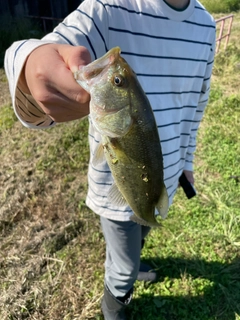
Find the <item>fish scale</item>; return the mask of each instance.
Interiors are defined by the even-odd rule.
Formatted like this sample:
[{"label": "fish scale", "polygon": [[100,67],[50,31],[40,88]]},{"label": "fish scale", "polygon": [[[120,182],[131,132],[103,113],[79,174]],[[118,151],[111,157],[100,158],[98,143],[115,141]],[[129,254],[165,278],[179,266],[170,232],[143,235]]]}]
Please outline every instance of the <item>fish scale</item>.
[{"label": "fish scale", "polygon": [[93,161],[96,164],[105,160],[108,164],[115,182],[109,190],[108,199],[113,205],[122,206],[128,204],[133,211],[132,220],[138,223],[149,226],[160,226],[155,217],[155,207],[163,218],[167,215],[168,209],[168,194],[164,183],[163,170],[163,160],[160,139],[153,112],[149,101],[132,69],[120,55],[120,48],[117,47],[112,49],[102,57],[83,67],[74,75],[76,80],[83,88],[89,92],[91,97],[90,106],[90,114],[94,127],[98,130],[101,135],[102,141],[95,153]]}]

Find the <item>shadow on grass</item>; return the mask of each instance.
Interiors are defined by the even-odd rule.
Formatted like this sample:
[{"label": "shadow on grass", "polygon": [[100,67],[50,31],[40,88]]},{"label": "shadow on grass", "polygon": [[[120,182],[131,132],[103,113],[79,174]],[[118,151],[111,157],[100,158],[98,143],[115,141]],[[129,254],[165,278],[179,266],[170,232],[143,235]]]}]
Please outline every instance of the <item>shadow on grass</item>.
[{"label": "shadow on grass", "polygon": [[[200,259],[192,260],[177,258],[169,258],[165,259],[157,258],[152,258],[143,262],[156,266],[159,274],[159,283],[155,284],[145,284],[145,292],[149,292],[149,294],[142,294],[140,298],[134,299],[128,310],[128,320],[150,320],[235,320],[236,316],[240,314],[240,258],[228,264],[217,262],[208,262]],[[159,296],[155,293],[159,290]],[[154,291],[154,296],[151,292]]]}]

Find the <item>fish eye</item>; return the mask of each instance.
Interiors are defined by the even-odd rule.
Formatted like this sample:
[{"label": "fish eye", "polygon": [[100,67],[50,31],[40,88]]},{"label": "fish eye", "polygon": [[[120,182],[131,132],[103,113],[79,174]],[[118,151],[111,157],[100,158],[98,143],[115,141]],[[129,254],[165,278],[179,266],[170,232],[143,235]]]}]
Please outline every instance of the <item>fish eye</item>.
[{"label": "fish eye", "polygon": [[117,75],[115,76],[114,77],[114,84],[117,86],[123,86],[124,82],[124,78],[122,76],[118,75]]}]

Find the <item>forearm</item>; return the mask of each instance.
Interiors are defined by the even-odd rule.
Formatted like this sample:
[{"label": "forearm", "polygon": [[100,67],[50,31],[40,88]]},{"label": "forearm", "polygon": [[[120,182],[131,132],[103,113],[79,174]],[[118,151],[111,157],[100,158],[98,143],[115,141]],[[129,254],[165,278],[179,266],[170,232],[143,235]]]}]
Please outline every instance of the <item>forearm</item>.
[{"label": "forearm", "polygon": [[[9,84],[9,88],[12,100],[12,104],[15,112],[18,118],[22,123],[25,126],[34,128],[37,127],[37,122],[42,122],[42,127],[49,127],[53,121],[46,116],[41,110],[35,112],[38,117],[31,117],[32,109],[32,101],[28,100],[33,98],[31,97],[25,98],[26,94],[30,94],[29,90],[26,85],[24,75],[24,68],[25,62],[27,58],[32,51],[38,47],[48,43],[40,40],[24,40],[22,41],[18,41],[13,43],[10,48],[6,51],[4,65]],[[40,114],[44,118],[40,121],[39,120]],[[23,111],[22,106],[24,105],[25,111]]]},{"label": "forearm", "polygon": [[[8,70],[7,75],[10,83],[14,109],[19,119],[25,126],[33,128],[43,128],[51,126],[56,122],[63,122],[78,119],[86,116],[89,112],[89,94],[78,85],[74,79],[72,72],[82,65],[89,63],[91,60],[88,50],[84,47],[74,47],[69,45],[49,43],[48,44],[40,42],[42,44],[46,44],[33,49],[22,61],[24,63],[16,72],[13,67],[12,73]],[[10,56],[7,52],[6,57],[6,66]],[[17,53],[15,50],[15,57]]]}]

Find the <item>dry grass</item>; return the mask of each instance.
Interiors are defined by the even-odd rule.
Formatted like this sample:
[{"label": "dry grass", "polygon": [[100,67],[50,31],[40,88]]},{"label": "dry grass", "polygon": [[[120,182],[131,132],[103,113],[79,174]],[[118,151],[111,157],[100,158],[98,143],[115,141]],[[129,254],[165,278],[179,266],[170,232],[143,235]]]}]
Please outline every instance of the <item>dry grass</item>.
[{"label": "dry grass", "polygon": [[[82,123],[74,122],[68,125],[61,125],[50,131],[40,131],[28,130],[14,119],[10,128],[1,131],[1,150],[0,155],[1,167],[0,178],[2,182],[0,186],[0,248],[1,252],[0,263],[0,309],[1,319],[88,319],[93,312],[93,304],[98,305],[99,295],[94,296],[94,289],[95,277],[99,278],[98,272],[103,273],[104,249],[102,236],[99,231],[99,218],[85,208],[87,155],[82,154],[81,150],[73,151],[79,145],[74,144],[71,132],[81,130]],[[59,140],[59,135],[66,129],[66,137]],[[4,106],[5,116],[7,111],[12,114],[12,110]],[[96,251],[92,251],[93,241]],[[50,136],[51,142],[47,143]],[[71,165],[67,166],[70,161]]]},{"label": "dry grass", "polygon": [[[102,319],[99,304],[103,290],[104,256],[105,252],[103,236],[99,226],[99,218],[84,205],[87,187],[86,174],[88,161],[87,128],[86,123],[77,121],[60,125],[53,129],[44,131],[27,130],[18,122],[9,106],[10,98],[4,72],[0,72],[1,95],[0,126],[0,261],[0,319],[5,320],[71,320]],[[220,53],[216,58],[210,107],[202,124],[196,160],[198,169],[196,174],[199,196],[191,202],[186,203],[181,192],[177,195],[175,203],[160,233],[154,231],[147,241],[143,258],[151,261],[161,275],[161,282],[154,285],[136,284],[134,300],[129,319],[160,320],[240,320],[239,253],[239,183],[229,179],[230,174],[239,175],[238,135],[234,135],[233,122],[237,126],[239,122],[238,113],[229,113],[232,107],[231,102],[238,103],[239,73],[238,41],[240,29],[240,13],[236,13],[229,51]],[[229,147],[228,137],[232,137],[233,149]],[[220,134],[223,139],[221,144],[217,138]],[[226,102],[226,109],[222,102]]]}]

